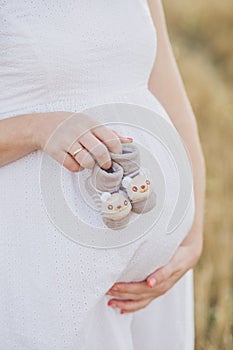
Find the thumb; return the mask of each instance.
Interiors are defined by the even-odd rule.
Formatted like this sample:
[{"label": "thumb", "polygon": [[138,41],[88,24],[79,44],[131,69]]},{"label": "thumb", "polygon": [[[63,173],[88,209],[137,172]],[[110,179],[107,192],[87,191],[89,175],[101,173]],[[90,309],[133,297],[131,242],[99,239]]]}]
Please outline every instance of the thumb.
[{"label": "thumb", "polygon": [[156,285],[156,286],[161,283],[166,281],[170,276],[172,273],[171,268],[169,262],[168,264],[158,269],[150,275],[147,277],[146,281],[149,287],[152,288]]}]

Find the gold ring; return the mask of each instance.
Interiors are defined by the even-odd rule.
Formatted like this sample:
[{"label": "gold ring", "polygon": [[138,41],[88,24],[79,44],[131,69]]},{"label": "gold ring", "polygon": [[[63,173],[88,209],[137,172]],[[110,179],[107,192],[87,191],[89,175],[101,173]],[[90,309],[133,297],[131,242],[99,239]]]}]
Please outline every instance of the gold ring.
[{"label": "gold ring", "polygon": [[76,155],[83,150],[83,147],[78,148],[77,150],[73,152],[72,156],[75,158]]}]

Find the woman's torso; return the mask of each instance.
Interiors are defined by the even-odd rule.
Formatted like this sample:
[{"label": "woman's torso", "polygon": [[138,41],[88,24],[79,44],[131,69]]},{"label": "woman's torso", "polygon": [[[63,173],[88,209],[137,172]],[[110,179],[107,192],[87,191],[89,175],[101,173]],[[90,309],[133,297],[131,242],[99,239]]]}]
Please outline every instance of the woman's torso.
[{"label": "woman's torso", "polygon": [[[96,349],[131,349],[130,316],[122,321],[122,316],[107,307],[105,293],[118,278],[141,279],[168,260],[187,231],[193,214],[188,214],[183,227],[171,236],[161,232],[158,237],[151,232],[143,243],[139,241],[119,249],[92,249],[75,243],[64,236],[51,222],[42,203],[39,182],[41,151],[36,151],[0,169],[1,196],[0,211],[0,267],[2,279],[0,329],[0,343],[6,349],[44,348],[49,349],[81,349],[85,338],[87,344],[86,349],[94,349],[88,342],[93,341]],[[20,114],[62,110],[79,111],[99,103],[120,102],[142,105],[158,112],[166,119],[171,120],[155,97],[148,92],[147,83],[156,54],[156,34],[145,0],[8,0],[0,2],[0,119]],[[71,189],[76,174],[66,173],[65,181],[70,198],[79,203],[80,197]],[[88,339],[83,319],[90,323],[93,315],[101,315],[100,332],[94,323],[90,328],[92,336]],[[178,312],[176,321],[182,325],[187,320],[183,313]],[[167,155],[154,147],[158,157],[165,160]],[[170,181],[169,196],[174,188],[174,181]],[[103,342],[103,346],[96,345],[98,341]],[[54,192],[54,201],[58,198]]]}]

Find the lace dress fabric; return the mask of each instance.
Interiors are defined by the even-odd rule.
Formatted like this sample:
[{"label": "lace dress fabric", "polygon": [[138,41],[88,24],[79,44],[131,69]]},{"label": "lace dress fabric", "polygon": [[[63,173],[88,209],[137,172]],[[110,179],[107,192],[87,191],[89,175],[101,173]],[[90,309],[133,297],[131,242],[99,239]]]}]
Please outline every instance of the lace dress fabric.
[{"label": "lace dress fabric", "polygon": [[[50,221],[41,200],[39,182],[41,151],[35,151],[20,159],[0,168],[0,268],[1,272],[0,305],[0,344],[6,350],[43,350],[101,350],[105,349],[120,350],[165,350],[169,349],[192,350],[194,335],[193,312],[193,274],[192,269],[166,294],[156,299],[146,308],[135,313],[121,315],[118,311],[107,306],[108,297],[104,294],[117,281],[138,281],[144,279],[156,269],[168,262],[187,233],[193,221],[194,203],[193,199],[182,224],[171,236],[162,232],[156,236],[152,232],[132,244],[117,249],[96,249],[80,245],[66,238]],[[0,119],[8,118],[22,114],[63,111],[78,112],[99,104],[120,102],[139,105],[153,110],[172,125],[172,121],[161,104],[148,90],[147,83],[156,55],[156,31],[153,25],[146,0],[99,0],[94,2],[90,0],[20,0],[0,0],[0,44],[1,48],[0,65]],[[82,212],[87,221],[95,225],[99,222],[88,210],[83,213],[81,200],[75,186],[75,180],[83,174],[73,174],[64,169],[62,177],[63,190],[72,210],[77,213]],[[175,199],[179,189],[176,175],[170,173],[170,166],[164,159],[164,170],[174,181],[167,191]]]}]

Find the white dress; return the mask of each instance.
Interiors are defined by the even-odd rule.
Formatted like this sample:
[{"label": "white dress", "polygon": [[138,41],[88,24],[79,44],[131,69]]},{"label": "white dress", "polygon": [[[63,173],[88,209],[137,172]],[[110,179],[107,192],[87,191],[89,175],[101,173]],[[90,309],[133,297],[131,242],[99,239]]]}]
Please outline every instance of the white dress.
[{"label": "white dress", "polygon": [[[194,203],[193,199],[182,225],[171,235],[150,233],[133,244],[114,249],[95,249],[81,245],[65,237],[49,219],[40,196],[39,173],[42,151],[35,151],[20,159],[0,168],[0,343],[3,350],[109,350],[192,350],[194,341],[193,288],[192,269],[166,294],[156,299],[146,308],[135,313],[121,315],[118,311],[107,306],[108,297],[104,294],[118,280],[124,281],[143,280],[156,269],[166,264],[191,227],[194,213]],[[99,0],[95,1],[87,0],[8,0],[0,2],[0,92],[0,119],[31,113],[66,111],[78,112],[99,104],[121,102],[143,106],[155,111],[172,125],[168,115],[157,99],[148,91],[147,84],[156,53],[156,34],[146,0]],[[64,171],[67,195],[72,201],[74,197],[72,184],[79,175]]]}]

